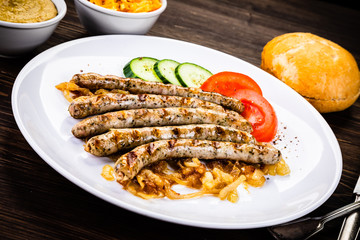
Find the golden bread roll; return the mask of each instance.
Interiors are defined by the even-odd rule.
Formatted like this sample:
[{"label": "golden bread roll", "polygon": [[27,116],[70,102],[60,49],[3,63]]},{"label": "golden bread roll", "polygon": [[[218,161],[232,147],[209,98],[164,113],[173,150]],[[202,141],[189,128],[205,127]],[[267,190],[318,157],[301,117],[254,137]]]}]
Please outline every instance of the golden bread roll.
[{"label": "golden bread roll", "polygon": [[289,33],[276,37],[265,45],[262,54],[261,68],[278,78],[296,91],[309,101],[318,111],[322,113],[340,111],[345,109],[352,105],[360,95],[360,73],[356,62],[353,56],[345,49],[331,41],[309,33],[299,33]]}]

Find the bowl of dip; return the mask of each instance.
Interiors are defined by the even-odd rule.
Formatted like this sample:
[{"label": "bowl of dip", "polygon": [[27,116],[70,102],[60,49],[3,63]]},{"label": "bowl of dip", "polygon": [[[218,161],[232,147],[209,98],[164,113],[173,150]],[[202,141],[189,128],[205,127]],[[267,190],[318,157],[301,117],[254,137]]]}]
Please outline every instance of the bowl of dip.
[{"label": "bowl of dip", "polygon": [[153,0],[151,6],[140,5],[139,1],[109,0],[105,0],[101,1],[97,0],[75,0],[75,7],[79,17],[80,21],[89,33],[96,35],[103,34],[136,34],[138,35],[145,34],[150,30],[167,6],[167,0]]},{"label": "bowl of dip", "polygon": [[0,56],[5,57],[15,57],[23,55],[33,50],[45,42],[52,34],[61,20],[66,15],[67,8],[64,0],[0,0]]}]

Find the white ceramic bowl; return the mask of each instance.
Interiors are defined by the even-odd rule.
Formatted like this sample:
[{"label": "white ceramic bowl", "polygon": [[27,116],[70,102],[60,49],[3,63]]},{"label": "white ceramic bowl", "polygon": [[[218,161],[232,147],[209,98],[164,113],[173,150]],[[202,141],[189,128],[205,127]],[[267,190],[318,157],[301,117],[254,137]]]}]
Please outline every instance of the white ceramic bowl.
[{"label": "white ceramic bowl", "polygon": [[64,0],[52,0],[56,7],[59,14],[53,18],[46,21],[34,23],[14,23],[10,22],[0,21],[0,56],[7,57],[14,57],[25,54],[31,51],[45,42],[52,34],[56,28],[58,24],[65,15],[67,10],[67,7]]},{"label": "white ceramic bowl", "polygon": [[157,20],[161,13],[165,10],[167,6],[167,0],[162,0],[162,6],[158,9],[154,11],[150,12],[140,13],[131,13],[123,12],[107,9],[103,7],[98,6],[86,0],[75,0],[75,7],[81,22],[84,27],[92,34],[146,34],[151,28]]}]

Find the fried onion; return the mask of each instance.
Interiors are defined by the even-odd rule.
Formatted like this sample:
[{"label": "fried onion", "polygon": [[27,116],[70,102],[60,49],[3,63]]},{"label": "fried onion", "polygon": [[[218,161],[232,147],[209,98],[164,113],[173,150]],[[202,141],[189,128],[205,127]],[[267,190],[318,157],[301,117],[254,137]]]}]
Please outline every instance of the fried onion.
[{"label": "fried onion", "polygon": [[99,89],[94,92],[91,91],[87,88],[83,88],[71,81],[67,82],[64,82],[59,84],[55,86],[58,90],[62,91],[65,98],[70,102],[79,97],[89,96],[106,94],[107,93],[112,93],[129,94],[129,92],[118,89],[107,90],[105,89]]},{"label": "fried onion", "polygon": [[[175,166],[170,166],[171,161],[161,161],[153,164],[141,170],[139,174],[134,179],[122,182],[124,189],[135,195],[146,199],[166,197],[170,199],[184,199],[197,198],[206,195],[218,196],[222,200],[227,200],[234,203],[238,201],[239,197],[237,189],[242,183],[246,189],[247,186],[258,187],[263,186],[266,180],[264,176],[272,172],[268,169],[277,169],[278,175],[286,175],[290,173],[288,166],[283,159],[278,163],[274,165],[250,165],[237,161],[227,161],[229,160],[217,161],[203,162],[196,158],[178,160]],[[191,193],[181,194],[173,190],[172,186],[179,184],[199,191]]]}]

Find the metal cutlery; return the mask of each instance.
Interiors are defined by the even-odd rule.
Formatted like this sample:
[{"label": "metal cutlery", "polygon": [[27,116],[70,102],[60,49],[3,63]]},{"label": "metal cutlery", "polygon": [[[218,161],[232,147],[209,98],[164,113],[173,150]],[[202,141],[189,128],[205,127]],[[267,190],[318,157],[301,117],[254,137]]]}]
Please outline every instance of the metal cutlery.
[{"label": "metal cutlery", "polygon": [[[358,194],[356,201],[343,207],[333,211],[321,217],[309,217],[300,219],[287,223],[275,226],[269,227],[268,229],[271,234],[278,240],[305,240],[309,238],[323,229],[325,223],[339,217],[345,216],[359,209],[360,209],[360,203],[359,199],[360,191],[360,176],[353,193]],[[356,215],[352,215],[346,219],[346,222],[344,222],[341,234],[343,235],[337,240],[353,240],[358,233],[359,225],[359,212],[355,212]],[[354,237],[349,239],[349,236]]]},{"label": "metal cutlery", "polygon": [[[358,237],[360,229],[360,212],[358,211],[353,213],[346,218],[345,218],[339,235],[338,240],[354,240]],[[353,192],[354,192],[355,196],[355,202],[359,202],[360,200],[360,175],[357,182],[357,183]]]}]

